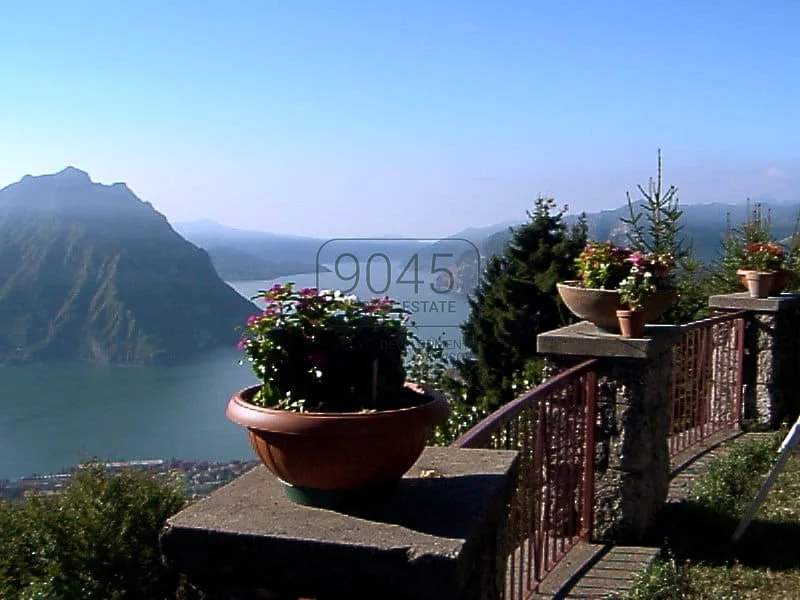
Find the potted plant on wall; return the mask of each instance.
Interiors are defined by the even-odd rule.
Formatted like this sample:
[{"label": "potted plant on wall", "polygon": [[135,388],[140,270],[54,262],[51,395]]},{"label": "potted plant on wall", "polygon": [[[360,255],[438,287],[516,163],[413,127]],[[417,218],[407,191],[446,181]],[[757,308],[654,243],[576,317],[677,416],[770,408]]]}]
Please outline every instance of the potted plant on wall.
[{"label": "potted plant on wall", "polygon": [[640,338],[644,336],[646,322],[644,309],[646,301],[656,290],[654,271],[655,261],[651,258],[646,257],[640,253],[636,252],[631,254],[627,259],[631,266],[629,273],[620,283],[618,287],[621,305],[627,307],[616,311],[622,337],[627,338]]},{"label": "potted plant on wall", "polygon": [[557,285],[560,296],[570,310],[579,317],[588,320],[601,329],[611,332],[618,332],[622,323],[620,313],[634,312],[630,317],[643,324],[658,319],[675,302],[676,292],[671,277],[675,267],[675,260],[670,253],[646,253],[617,245],[612,242],[589,242],[577,260],[579,280],[561,283]]},{"label": "potted plant on wall", "polygon": [[336,291],[298,290],[291,283],[272,287],[255,297],[266,301],[266,310],[248,320],[240,346],[261,383],[238,392],[229,400],[226,413],[230,420],[247,428],[251,444],[264,465],[280,480],[288,497],[299,503],[325,507],[339,506],[383,496],[390,491],[418,459],[434,426],[448,418],[449,408],[443,394],[406,381],[405,358],[414,336],[407,326],[407,317],[390,298],[363,301]]},{"label": "potted plant on wall", "polygon": [[[735,226],[731,224],[731,218],[728,214],[728,224],[723,246],[724,254],[721,259],[719,277],[723,285],[727,284],[731,274],[735,271],[735,275],[742,287],[749,290],[747,273],[758,269],[754,266],[759,261],[757,256],[761,244],[767,244],[771,252],[781,251],[782,261],[772,260],[770,271],[772,275],[768,296],[778,295],[791,286],[795,278],[794,252],[786,253],[775,240],[772,233],[772,221],[770,211],[765,214],[760,203],[755,203],[752,209],[749,209],[749,216],[745,222]],[[791,246],[795,245],[797,237],[797,228],[791,239]]]},{"label": "potted plant on wall", "polygon": [[650,180],[647,188],[637,186],[643,198],[635,204],[627,193],[629,218],[620,218],[621,224],[626,228],[629,245],[625,247],[611,242],[590,242],[577,260],[579,280],[559,283],[557,289],[567,308],[577,316],[593,323],[599,328],[611,332],[619,332],[619,323],[616,311],[625,309],[621,301],[619,285],[630,275],[633,264],[630,259],[634,254],[652,265],[651,282],[655,289],[643,301],[642,311],[646,323],[655,321],[671,308],[678,296],[675,272],[677,261],[686,257],[687,253],[679,236],[682,212],[679,207],[678,190],[674,185],[663,191],[661,153],[659,150],[657,178]]},{"label": "potted plant on wall", "polygon": [[776,293],[775,289],[785,287],[784,285],[775,286],[775,278],[783,271],[784,255],[784,249],[774,241],[748,243],[744,245],[742,257],[743,268],[736,272],[744,278],[751,297],[756,298],[764,298]]}]

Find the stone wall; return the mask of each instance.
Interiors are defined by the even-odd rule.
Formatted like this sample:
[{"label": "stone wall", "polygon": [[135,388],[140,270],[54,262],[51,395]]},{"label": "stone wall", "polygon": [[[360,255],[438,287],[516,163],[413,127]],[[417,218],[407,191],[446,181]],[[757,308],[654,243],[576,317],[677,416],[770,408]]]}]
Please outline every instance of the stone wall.
[{"label": "stone wall", "polygon": [[715,296],[710,297],[710,306],[722,312],[741,310],[747,311],[747,326],[745,332],[744,383],[744,419],[752,425],[773,429],[779,426],[784,420],[794,421],[800,412],[800,314],[800,296],[786,294],[781,296],[764,299],[752,299],[746,293]]},{"label": "stone wall", "polygon": [[593,539],[600,541],[633,542],[640,540],[666,500],[669,480],[669,459],[667,441],[669,432],[672,383],[672,348],[678,337],[678,328],[667,326],[648,327],[649,339],[626,340],[614,335],[600,333],[587,322],[539,335],[539,351],[547,356],[547,375],[552,376],[563,369],[590,358],[597,358],[598,392],[596,409],[595,446],[595,474]]},{"label": "stone wall", "polygon": [[606,541],[636,540],[641,538],[666,500],[669,482],[669,460],[667,444],[668,439],[671,380],[671,349],[665,349],[657,356],[650,367],[645,369],[639,361],[600,361],[597,409],[597,424],[595,432],[595,482],[594,539]]}]

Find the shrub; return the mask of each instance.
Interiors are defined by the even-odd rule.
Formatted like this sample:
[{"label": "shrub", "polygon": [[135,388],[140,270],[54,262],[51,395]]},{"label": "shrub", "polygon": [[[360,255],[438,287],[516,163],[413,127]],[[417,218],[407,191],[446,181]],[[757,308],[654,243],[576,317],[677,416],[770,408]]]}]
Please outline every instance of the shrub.
[{"label": "shrub", "polygon": [[775,459],[777,450],[782,440],[782,436],[775,435],[763,440],[747,442],[733,448],[730,453],[712,462],[705,474],[697,480],[690,494],[690,499],[717,514],[738,519],[758,489],[761,483],[761,476],[769,470]]},{"label": "shrub", "polygon": [[0,504],[0,598],[7,600],[120,600],[145,598],[152,600],[175,598],[179,577],[161,565],[158,537],[166,519],[184,506],[184,493],[176,483],[160,481],[145,473],[131,472],[109,475],[98,465],[89,465],[77,471],[71,485],[63,494],[51,497],[33,497],[20,504]]}]

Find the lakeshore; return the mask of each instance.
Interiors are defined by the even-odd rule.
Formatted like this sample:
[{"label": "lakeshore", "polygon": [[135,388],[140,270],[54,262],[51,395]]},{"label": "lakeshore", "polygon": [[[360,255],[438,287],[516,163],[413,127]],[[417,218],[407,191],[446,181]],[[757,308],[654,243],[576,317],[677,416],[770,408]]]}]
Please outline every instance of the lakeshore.
[{"label": "lakeshore", "polygon": [[[180,478],[183,482],[189,499],[196,499],[204,496],[238,477],[259,464],[257,460],[248,461],[236,460],[223,462],[201,461],[189,461],[173,458],[166,460],[160,459],[150,460],[120,461],[101,463],[106,472],[112,473],[130,469],[146,472],[156,477],[171,478]],[[19,500],[35,495],[44,496],[57,494],[67,488],[71,483],[75,473],[89,463],[85,463],[63,472],[48,474],[34,474],[14,480],[6,479],[0,480],[0,499]]]}]

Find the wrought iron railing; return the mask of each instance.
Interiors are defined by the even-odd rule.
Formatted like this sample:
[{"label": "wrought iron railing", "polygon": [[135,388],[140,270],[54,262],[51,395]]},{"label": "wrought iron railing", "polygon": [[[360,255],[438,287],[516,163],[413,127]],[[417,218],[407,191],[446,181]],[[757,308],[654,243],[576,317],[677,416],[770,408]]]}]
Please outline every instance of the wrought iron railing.
[{"label": "wrought iron railing", "polygon": [[506,598],[521,599],[529,597],[543,579],[575,544],[582,540],[588,540],[592,527],[594,467],[594,430],[597,387],[596,360],[589,360],[555,376],[499,409],[470,430],[453,444],[457,447],[518,450],[520,461],[518,485],[510,506],[508,534],[510,538],[506,582]]},{"label": "wrought iron railing", "polygon": [[734,312],[682,325],[679,343],[673,349],[673,389],[669,446],[670,456],[673,457],[704,441],[710,436],[725,429],[733,429],[739,424],[742,414],[745,312]]}]

